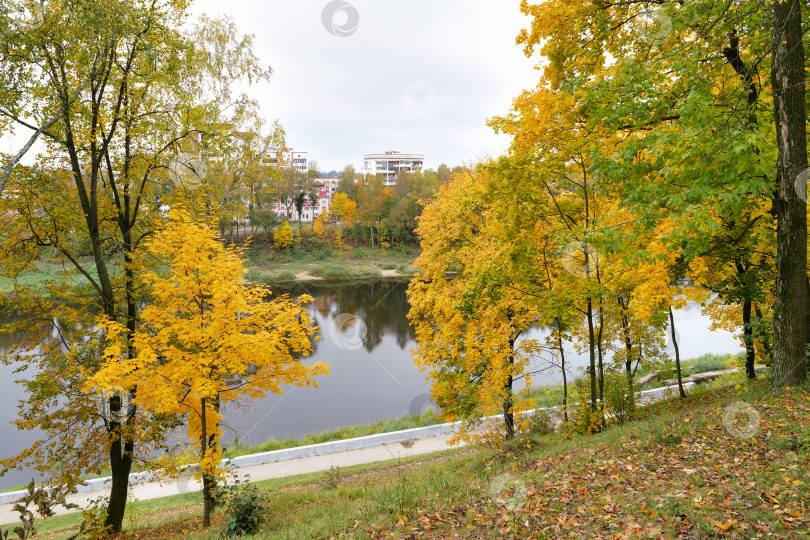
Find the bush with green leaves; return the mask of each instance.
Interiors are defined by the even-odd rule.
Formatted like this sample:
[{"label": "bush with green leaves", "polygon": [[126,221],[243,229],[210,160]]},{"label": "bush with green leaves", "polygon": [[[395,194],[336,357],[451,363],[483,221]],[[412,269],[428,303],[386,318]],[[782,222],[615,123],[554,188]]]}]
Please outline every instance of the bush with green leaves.
[{"label": "bush with green leaves", "polygon": [[625,373],[613,373],[605,375],[604,390],[604,395],[609,414],[614,422],[621,424],[631,419],[635,413],[636,407],[636,402],[635,397],[638,390],[637,386],[631,379],[630,381]]},{"label": "bush with green leaves", "polygon": [[261,491],[246,481],[232,486],[224,486],[218,489],[216,496],[218,504],[224,503],[225,513],[225,525],[223,533],[227,536],[234,536],[253,535],[258,532],[262,524],[266,521],[269,510],[269,498],[266,492]]},{"label": "bush with green leaves", "polygon": [[331,246],[324,246],[317,250],[314,254],[314,258],[317,260],[325,260],[330,259],[334,256],[333,250]]},{"label": "bush with green leaves", "polygon": [[526,421],[525,431],[529,434],[539,436],[549,435],[555,431],[554,423],[547,412],[542,410],[536,410]]}]

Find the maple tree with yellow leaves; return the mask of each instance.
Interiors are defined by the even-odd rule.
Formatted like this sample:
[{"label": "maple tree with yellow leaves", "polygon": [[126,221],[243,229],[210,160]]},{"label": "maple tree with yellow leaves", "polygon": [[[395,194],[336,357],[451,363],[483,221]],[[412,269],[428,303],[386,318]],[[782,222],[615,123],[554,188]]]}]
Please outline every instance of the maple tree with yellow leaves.
[{"label": "maple tree with yellow leaves", "polygon": [[[183,210],[172,211],[171,221],[148,240],[143,257],[161,261],[167,268],[145,271],[141,277],[148,288],[150,301],[141,314],[141,323],[129,342],[125,338],[126,328],[112,319],[103,321],[98,325],[106,330],[105,364],[88,383],[100,388],[133,388],[135,405],[156,414],[187,417],[188,435],[198,448],[203,485],[205,527],[210,524],[215,479],[222,476],[220,435],[221,409],[228,402],[245,397],[259,398],[269,392],[279,394],[284,393],[284,385],[317,386],[316,376],[329,373],[327,365],[321,362],[305,365],[300,359],[310,353],[316,328],[303,305],[311,300],[307,295],[294,300],[283,296],[268,300],[269,291],[265,288],[243,286],[245,268],[238,250],[223,247],[209,227],[194,223]],[[126,354],[129,347],[134,348],[134,354]]]}]

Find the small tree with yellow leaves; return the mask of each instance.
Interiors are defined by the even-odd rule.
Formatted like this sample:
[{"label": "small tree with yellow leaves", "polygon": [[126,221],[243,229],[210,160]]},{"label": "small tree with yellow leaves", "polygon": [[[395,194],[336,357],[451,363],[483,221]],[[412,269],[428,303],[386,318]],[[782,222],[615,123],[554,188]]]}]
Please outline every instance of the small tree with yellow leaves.
[{"label": "small tree with yellow leaves", "polygon": [[147,256],[157,260],[165,270],[144,272],[144,281],[150,291],[151,303],[142,311],[142,323],[132,341],[136,354],[126,355],[125,328],[116,322],[104,322],[109,344],[105,351],[105,365],[91,381],[98,386],[128,388],[137,385],[136,405],[158,414],[187,416],[189,437],[199,450],[204,499],[204,526],[209,526],[216,478],[222,477],[220,437],[221,406],[232,400],[245,397],[260,398],[268,392],[283,394],[281,385],[317,386],[315,376],[329,372],[325,363],[305,365],[299,360],[311,351],[311,340],[316,328],[302,305],[311,300],[303,295],[296,301],[284,296],[266,302],[269,291],[260,287],[247,288],[242,281],[245,271],[239,250],[224,248],[210,228],[193,223],[185,212],[173,212],[171,222],[155,234],[146,247]]},{"label": "small tree with yellow leaves", "polygon": [[313,220],[313,231],[318,238],[323,237],[325,231],[324,222],[329,218],[329,214],[328,210],[327,210]]},{"label": "small tree with yellow leaves", "polygon": [[293,234],[289,222],[285,221],[280,227],[276,229],[273,236],[275,248],[279,250],[284,249],[292,245],[293,241]]}]

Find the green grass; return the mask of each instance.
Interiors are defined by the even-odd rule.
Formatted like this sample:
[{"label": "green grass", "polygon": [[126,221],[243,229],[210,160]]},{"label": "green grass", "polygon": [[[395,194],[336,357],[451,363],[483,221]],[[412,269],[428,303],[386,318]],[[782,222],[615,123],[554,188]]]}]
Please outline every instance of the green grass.
[{"label": "green grass", "polygon": [[[33,289],[41,292],[42,296],[47,297],[48,293],[46,289],[48,283],[58,283],[64,280],[72,287],[86,287],[88,283],[85,277],[79,273],[69,264],[63,265],[40,261],[34,264],[35,268],[12,277],[8,276],[0,276],[0,294],[5,294],[14,291],[16,287]],[[90,260],[84,259],[80,261],[84,266],[90,276],[97,278],[97,273],[94,263]],[[108,269],[113,277],[117,274],[117,269],[111,264]]]},{"label": "green grass", "polygon": [[331,265],[319,266],[314,268],[309,271],[310,275],[323,278],[330,281],[356,279],[369,279],[381,277],[380,271],[375,268],[361,268],[344,266],[332,264]]},{"label": "green grass", "polygon": [[349,439],[364,436],[403,430],[433,425],[446,422],[429,409],[426,413],[419,415],[407,415],[394,419],[384,420],[371,424],[343,427],[314,434],[307,435],[300,439],[289,438],[281,440],[269,440],[260,444],[246,446],[238,443],[226,446],[225,451],[227,457],[233,457],[307,445]]},{"label": "green grass", "polygon": [[417,250],[408,246],[395,246],[389,249],[371,248],[353,248],[349,250],[339,250],[329,246],[321,246],[309,251],[298,249],[275,251],[267,246],[253,247],[248,251],[247,262],[250,273],[249,280],[259,283],[271,283],[290,280],[289,277],[305,272],[328,281],[352,281],[379,278],[382,270],[394,270],[401,275],[412,275],[415,271],[413,264],[417,254]]}]

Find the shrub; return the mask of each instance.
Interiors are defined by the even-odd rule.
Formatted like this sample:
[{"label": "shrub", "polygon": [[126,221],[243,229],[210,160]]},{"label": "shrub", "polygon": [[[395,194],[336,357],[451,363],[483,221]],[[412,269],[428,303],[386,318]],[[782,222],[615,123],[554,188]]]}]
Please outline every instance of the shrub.
[{"label": "shrub", "polygon": [[366,259],[370,258],[368,253],[365,249],[357,247],[359,248],[353,248],[351,255],[352,259]]},{"label": "shrub", "polygon": [[293,237],[291,227],[288,221],[285,221],[280,227],[275,230],[273,235],[275,248],[279,250],[289,247],[293,242]]},{"label": "shrub", "polygon": [[398,244],[393,246],[391,250],[392,252],[400,254],[409,256],[413,255],[413,250],[411,247],[404,244]]},{"label": "shrub", "polygon": [[246,254],[248,262],[251,264],[259,264],[262,259],[262,253],[257,249],[249,249]]},{"label": "shrub", "polygon": [[616,373],[614,374],[606,374],[604,388],[604,397],[610,414],[614,421],[621,424],[631,419],[635,413],[636,408],[635,395],[637,391],[637,386],[629,381],[625,373]]},{"label": "shrub", "polygon": [[539,436],[543,436],[553,433],[555,430],[554,424],[547,411],[537,410],[527,419],[525,430],[528,434]]},{"label": "shrub", "polygon": [[598,433],[602,430],[603,416],[602,412],[597,406],[596,410],[591,411],[591,404],[589,400],[584,399],[575,405],[572,429],[576,433],[587,435]]},{"label": "shrub", "polygon": [[293,272],[289,271],[283,271],[278,274],[269,276],[264,276],[263,279],[264,282],[296,281],[296,276]]},{"label": "shrub", "polygon": [[321,277],[328,280],[333,280],[348,279],[352,277],[352,275],[350,271],[339,266],[333,265],[329,265],[327,266],[320,266],[315,268],[310,271],[310,274],[314,276]]},{"label": "shrub", "polygon": [[267,493],[259,491],[255,486],[245,483],[232,486],[227,486],[218,490],[217,499],[225,501],[225,522],[224,533],[228,536],[252,535],[257,533],[260,527],[265,521],[269,510]]},{"label": "shrub", "polygon": [[332,490],[336,489],[340,486],[341,476],[341,471],[339,467],[331,466],[329,470],[325,472],[323,477],[320,482],[321,487],[326,490]]},{"label": "shrub", "polygon": [[331,246],[324,246],[314,253],[314,258],[318,260],[324,260],[329,259],[333,257],[333,251]]},{"label": "shrub", "polygon": [[730,360],[737,360],[737,356],[727,355],[706,355],[696,359],[688,368],[690,374],[705,373],[703,372],[722,370],[728,369]]}]

